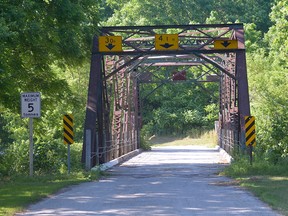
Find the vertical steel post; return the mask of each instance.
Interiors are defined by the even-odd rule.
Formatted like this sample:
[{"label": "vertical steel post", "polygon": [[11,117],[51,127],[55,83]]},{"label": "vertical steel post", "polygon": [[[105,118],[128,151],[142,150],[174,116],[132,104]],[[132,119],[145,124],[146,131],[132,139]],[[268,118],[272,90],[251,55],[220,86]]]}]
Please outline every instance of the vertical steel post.
[{"label": "vertical steel post", "polygon": [[[245,121],[244,117],[246,116],[250,116],[250,105],[249,96],[248,81],[247,74],[246,57],[245,50],[238,50],[236,54],[236,76],[238,80],[238,106],[239,110],[240,126],[239,136],[240,142],[242,148],[245,148]],[[244,39],[244,29],[242,28],[240,29],[236,29],[235,31],[235,35],[238,41],[238,47],[239,49],[243,49],[245,48]]]},{"label": "vertical steel post", "polygon": [[[97,110],[99,105],[96,103],[98,102],[97,97],[98,87],[103,84],[99,80],[99,73],[101,73],[101,56],[98,52],[99,47],[98,36],[95,36],[93,40],[93,44],[91,61],[90,74],[87,103],[86,110],[85,124],[84,131],[84,138],[82,156],[82,162],[86,164],[86,168],[90,168],[96,164],[95,156],[93,157],[96,151],[96,131],[99,127],[97,127],[97,123],[99,124],[97,120]],[[88,161],[86,151],[90,151],[91,152],[90,157],[90,164]],[[91,133],[86,133],[87,129],[91,131]],[[91,149],[86,143],[91,144]]]},{"label": "vertical steel post", "polygon": [[141,138],[140,137],[141,133],[140,135],[140,130],[142,126],[141,109],[140,92],[140,85],[138,80],[137,79],[136,88],[136,92],[137,96],[135,105],[136,109],[135,113],[136,129],[136,137],[137,141],[136,148],[139,149],[140,147]]},{"label": "vertical steel post", "polygon": [[[106,156],[107,161],[109,161],[113,159],[113,149],[111,139],[112,139],[111,134],[111,128],[112,126],[110,120],[110,103],[109,99],[110,99],[108,92],[108,89],[107,80],[104,80],[103,83],[103,107],[104,111],[103,115],[104,121],[104,140],[105,146],[107,150],[107,158]],[[103,77],[105,77],[105,70],[106,70],[105,66],[105,62],[103,61]],[[105,59],[101,59],[103,60]]]},{"label": "vertical steel post", "polygon": [[97,129],[96,127],[98,138],[98,142],[95,148],[99,147],[98,148],[99,155],[95,155],[97,156],[93,158],[93,165],[97,164],[96,163],[96,157],[99,157],[99,163],[101,164],[106,162],[106,156],[107,154],[105,146],[104,131],[104,114],[103,110],[104,106],[103,101],[103,67],[102,63],[103,63],[102,59],[103,57],[99,54],[97,54],[96,57],[96,68],[95,68],[97,84],[96,92],[96,96],[97,112],[96,110],[97,116]]},{"label": "vertical steel post", "polygon": [[85,141],[86,148],[82,150],[85,150],[86,155],[85,156],[85,168],[86,170],[90,170],[91,168],[91,140],[92,142],[91,130],[89,129],[88,128],[85,132],[85,137],[86,143]]}]

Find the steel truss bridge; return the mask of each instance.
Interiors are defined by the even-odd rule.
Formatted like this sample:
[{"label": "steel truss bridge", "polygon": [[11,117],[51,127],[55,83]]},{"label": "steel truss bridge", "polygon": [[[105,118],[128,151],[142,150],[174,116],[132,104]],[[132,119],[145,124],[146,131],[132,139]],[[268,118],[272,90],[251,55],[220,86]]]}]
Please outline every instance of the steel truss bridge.
[{"label": "steel truss bridge", "polygon": [[[82,161],[88,169],[96,165],[102,164],[132,151],[140,147],[141,109],[140,87],[141,83],[154,83],[158,85],[151,93],[164,84],[175,81],[182,82],[191,82],[195,83],[205,90],[203,83],[208,82],[219,82],[219,120],[218,129],[219,145],[230,153],[236,148],[245,147],[245,123],[244,116],[250,116],[250,111],[244,39],[243,24],[206,24],[204,25],[134,26],[112,27],[101,27],[98,35],[94,36],[92,52],[90,75],[84,132],[84,138],[82,154]],[[156,39],[164,36],[168,38],[160,44],[163,48],[159,49]],[[192,74],[193,70],[188,69],[195,66],[201,73],[196,76]],[[161,67],[164,75],[157,74]],[[173,44],[178,48],[173,49]],[[177,40],[174,40],[176,34]]]}]

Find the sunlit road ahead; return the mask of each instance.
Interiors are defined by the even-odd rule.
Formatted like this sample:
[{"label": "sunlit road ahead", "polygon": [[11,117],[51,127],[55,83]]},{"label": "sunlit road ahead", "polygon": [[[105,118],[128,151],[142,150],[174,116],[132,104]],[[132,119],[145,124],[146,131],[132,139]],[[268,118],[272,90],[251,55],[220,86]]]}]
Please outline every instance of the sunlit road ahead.
[{"label": "sunlit road ahead", "polygon": [[276,215],[278,214],[249,193],[233,185],[230,180],[224,177],[218,176],[218,172],[224,165],[219,163],[220,159],[219,152],[215,149],[210,149],[203,147],[159,147],[150,152],[145,152],[118,166],[108,171],[109,175],[98,182],[92,182],[81,184],[32,206],[29,209],[24,215],[101,215],[107,216],[122,215],[151,216],[174,216],[183,215],[187,216],[196,215],[259,215],[263,216],[267,215]]}]

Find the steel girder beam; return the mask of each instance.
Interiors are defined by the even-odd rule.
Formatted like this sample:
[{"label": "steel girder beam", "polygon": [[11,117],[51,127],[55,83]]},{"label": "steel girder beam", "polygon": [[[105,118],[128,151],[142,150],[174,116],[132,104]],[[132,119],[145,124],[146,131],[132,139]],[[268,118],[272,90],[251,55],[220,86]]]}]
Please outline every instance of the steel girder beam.
[{"label": "steel girder beam", "polygon": [[[98,36],[94,37],[93,44],[85,124],[82,160],[88,169],[97,164],[103,163],[139,147],[139,131],[141,124],[141,116],[139,96],[139,77],[144,75],[136,71],[139,66],[148,70],[157,67],[182,67],[202,66],[207,68],[210,75],[217,75],[220,79],[220,124],[222,137],[229,135],[234,140],[243,142],[244,126],[244,116],[250,113],[244,41],[243,24],[210,24],[208,25],[181,25],[159,26],[140,26],[104,27],[100,29],[100,35],[107,36],[122,36],[122,44],[123,50],[119,52],[99,52],[99,43]],[[155,50],[154,38],[155,34],[166,34],[168,29],[179,35],[179,50]],[[234,39],[238,40],[238,49],[214,49],[213,44],[215,40],[225,40]],[[120,143],[124,142],[129,139],[131,144],[124,146]],[[201,77],[193,81],[206,82]],[[234,133],[232,137],[231,131]]]},{"label": "steel girder beam", "polygon": [[[99,133],[98,129],[103,127],[102,95],[103,87],[103,76],[102,72],[103,64],[103,55],[99,54],[93,54],[91,58],[90,78],[89,82],[87,103],[86,110],[86,114],[84,130],[84,139],[82,151],[82,162],[85,162],[86,169],[90,169],[96,162],[100,163],[99,158],[96,158],[96,154],[98,157],[98,151],[102,144],[101,139],[103,139],[103,133]],[[98,38],[94,36],[92,52],[94,52],[99,49]]]},{"label": "steel girder beam", "polygon": [[244,49],[245,47],[244,33],[244,29],[242,28],[243,29],[238,29],[235,31],[235,35],[239,41],[238,45],[242,50],[236,53],[236,73],[238,89],[238,102],[240,127],[240,141],[242,145],[242,148],[246,147],[245,146],[245,121],[244,117],[247,116],[251,116],[250,109],[249,91],[248,86],[247,70],[246,61],[246,54]]}]

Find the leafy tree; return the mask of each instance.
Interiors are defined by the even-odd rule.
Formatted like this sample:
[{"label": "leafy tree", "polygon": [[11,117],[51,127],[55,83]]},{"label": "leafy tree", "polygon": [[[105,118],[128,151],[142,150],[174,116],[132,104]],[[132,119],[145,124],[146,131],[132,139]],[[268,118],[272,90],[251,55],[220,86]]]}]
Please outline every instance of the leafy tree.
[{"label": "leafy tree", "polygon": [[287,157],[288,147],[287,127],[288,117],[288,113],[286,108],[288,105],[286,92],[288,91],[287,78],[287,70],[272,62],[274,61],[273,57],[265,56],[265,52],[259,52],[258,54],[254,54],[248,58],[250,90],[252,112],[256,117],[256,126],[257,142],[259,145],[257,148],[262,150],[265,154],[268,160],[271,160],[275,163],[281,159],[281,157]]},{"label": "leafy tree", "polygon": [[97,22],[97,5],[93,0],[83,1],[62,0],[56,1],[15,1],[11,2],[5,0],[0,2],[0,37],[1,41],[0,50],[1,54],[0,59],[0,84],[1,88],[0,97],[0,101],[3,105],[12,109],[19,110],[19,93],[22,91],[43,91],[44,94],[53,98],[56,92],[60,98],[65,96],[60,89],[67,87],[65,81],[55,75],[51,67],[54,63],[60,67],[78,65],[86,59],[90,53],[90,47],[93,35],[97,30],[96,26]]},{"label": "leafy tree", "polygon": [[120,4],[117,4],[118,1],[109,0],[108,3],[114,10],[113,16],[109,18],[105,25],[152,25],[175,24],[188,24],[192,22],[204,22],[206,17],[208,17],[211,9],[211,5],[209,0],[195,0],[191,1],[185,0],[178,1],[166,0],[155,1],[147,0],[141,1],[137,0],[127,1],[120,1]]},{"label": "leafy tree", "polygon": [[257,139],[260,144],[261,142],[261,148],[266,155],[268,160],[276,163],[283,158],[287,158],[288,146],[287,126],[288,118],[288,113],[286,107],[288,106],[287,99],[288,84],[287,69],[287,62],[288,58],[287,53],[288,49],[287,42],[288,42],[287,37],[288,35],[287,30],[288,24],[287,20],[288,12],[288,5],[287,1],[277,1],[273,7],[270,16],[274,24],[265,36],[266,42],[266,46],[261,49],[258,49],[258,53],[254,53],[249,61],[251,87],[252,97],[252,105],[255,115],[258,116],[257,131]]},{"label": "leafy tree", "polygon": [[273,0],[240,0],[224,0],[220,1],[216,0],[164,0],[156,1],[146,0],[119,1],[111,0],[106,0],[107,3],[111,8],[114,11],[112,16],[103,24],[108,25],[143,25],[184,24],[212,22],[222,23],[235,22],[253,23],[257,26],[257,30],[261,30],[262,32],[266,32],[271,24],[269,17]]},{"label": "leafy tree", "polygon": [[244,25],[245,31],[245,45],[247,52],[257,52],[263,47],[267,46],[267,42],[266,44],[263,40],[264,36],[262,32],[257,30],[256,29],[256,25],[253,23],[248,23]]},{"label": "leafy tree", "polygon": [[62,116],[68,112],[75,114],[76,136],[76,141],[82,141],[82,128],[85,109],[87,80],[88,65],[93,35],[97,32],[99,6],[97,1],[89,0],[57,0],[22,1],[18,0],[12,1],[2,0],[0,4],[0,89],[0,114],[1,118],[0,129],[0,172],[7,174],[27,172],[28,162],[28,143],[27,119],[20,119],[20,92],[35,91],[41,92],[41,118],[34,121],[35,165],[36,172],[58,172],[65,159],[65,149],[62,139]]},{"label": "leafy tree", "polygon": [[206,21],[215,23],[226,23],[233,22],[254,23],[258,30],[262,32],[267,32],[268,28],[271,26],[271,22],[269,18],[269,14],[271,11],[271,6],[274,0],[231,0],[224,0],[220,1],[213,1],[210,16]]},{"label": "leafy tree", "polygon": [[287,32],[288,26],[288,2],[286,1],[276,1],[279,2],[272,7],[272,11],[270,15],[271,19],[274,24],[269,30],[269,31],[266,36],[266,39],[270,46],[269,47],[269,54],[274,56],[275,61],[279,64],[284,68],[288,67],[287,59],[288,57],[287,52],[288,54],[288,30]]}]

